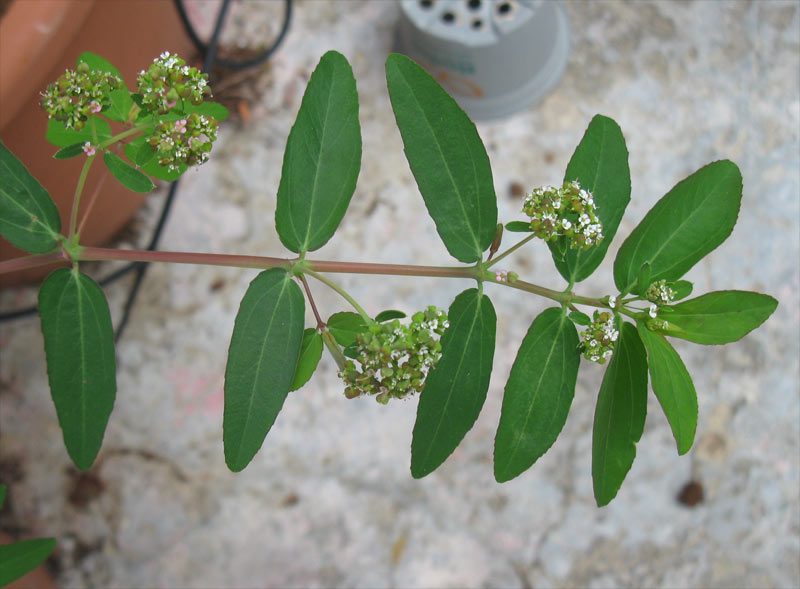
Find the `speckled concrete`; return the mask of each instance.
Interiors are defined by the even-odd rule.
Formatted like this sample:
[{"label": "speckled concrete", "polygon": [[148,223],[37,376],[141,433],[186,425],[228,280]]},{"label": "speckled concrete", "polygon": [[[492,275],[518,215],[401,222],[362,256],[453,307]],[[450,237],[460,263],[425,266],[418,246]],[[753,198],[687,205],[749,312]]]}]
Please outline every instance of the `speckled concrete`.
[{"label": "speckled concrete", "polygon": [[[99,461],[90,476],[78,477],[69,467],[47,387],[39,322],[34,318],[1,326],[0,463],[13,500],[0,522],[27,535],[51,535],[60,539],[55,559],[63,586],[166,587],[598,587],[625,586],[793,587],[800,583],[799,445],[800,222],[800,5],[796,2],[566,3],[574,37],[571,60],[561,84],[541,104],[504,121],[478,125],[493,164],[501,220],[515,219],[521,202],[508,188],[556,182],[593,114],[601,112],[619,121],[631,155],[633,197],[611,253],[656,200],[680,179],[710,161],[727,157],[738,163],[745,179],[742,212],[733,237],[689,273],[697,292],[734,288],[769,292],[781,303],[766,325],[734,345],[710,348],[677,343],[700,395],[698,438],[690,456],[678,458],[666,421],[654,399],[633,468],[614,503],[597,510],[591,492],[591,421],[601,368],[583,365],[569,421],[556,445],[529,472],[501,486],[492,479],[491,454],[504,383],[521,338],[545,302],[500,288],[490,290],[498,312],[498,339],[491,388],[481,418],[452,457],[437,472],[418,482],[409,476],[409,449],[416,402],[395,402],[384,408],[370,400],[346,401],[327,357],[309,385],[291,395],[259,454],[242,474],[225,469],[221,442],[222,388],[226,352],[237,304],[254,272],[214,268],[152,267],[118,354],[118,396]],[[263,80],[264,96],[252,109],[251,124],[226,126],[212,161],[186,178],[162,248],[284,255],[272,225],[283,148],[309,73],[324,50],[336,48],[350,59],[359,85],[364,153],[359,186],[339,232],[315,258],[443,265],[449,262],[407,169],[385,89],[383,67],[397,14],[393,2],[299,2],[289,37]],[[372,313],[384,308],[417,309],[429,303],[445,307],[467,282],[340,276],[341,283]],[[269,34],[281,12],[271,5],[250,1],[233,13],[233,40]],[[538,284],[562,287],[545,247],[538,245],[517,254],[507,265]],[[612,292],[611,256],[581,290],[599,295]],[[693,477],[705,488],[705,501],[690,509],[675,500],[682,486]],[[326,314],[345,308],[342,301],[313,284],[315,296]],[[0,292],[3,309],[33,299],[33,290]],[[109,289],[114,317],[118,317],[125,286]],[[141,214],[140,227],[152,217],[153,207]],[[200,19],[214,10],[194,8]]]}]

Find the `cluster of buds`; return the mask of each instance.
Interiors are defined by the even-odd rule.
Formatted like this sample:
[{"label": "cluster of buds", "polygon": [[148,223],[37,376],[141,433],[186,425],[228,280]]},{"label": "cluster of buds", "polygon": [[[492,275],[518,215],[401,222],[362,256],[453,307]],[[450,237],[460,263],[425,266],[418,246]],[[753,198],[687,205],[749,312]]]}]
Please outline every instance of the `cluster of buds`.
[{"label": "cluster of buds", "polygon": [[345,383],[345,397],[354,398],[363,395],[375,395],[378,403],[387,404],[390,398],[403,398],[423,390],[428,372],[441,358],[441,345],[439,339],[449,325],[446,312],[430,305],[426,310],[414,314],[409,325],[402,325],[397,319],[371,325],[367,331],[358,334],[355,346],[355,361],[349,359],[339,374]]},{"label": "cluster of buds", "polygon": [[535,235],[547,241],[551,241],[564,237],[572,249],[585,249],[600,243],[603,238],[602,225],[596,214],[597,209],[591,193],[583,189],[577,181],[567,181],[559,188],[551,186],[536,188],[525,197],[522,211],[531,218],[530,226]]},{"label": "cluster of buds", "polygon": [[613,314],[606,311],[594,311],[593,320],[589,326],[582,334],[583,340],[580,345],[582,353],[586,359],[602,364],[612,356],[615,345],[619,335]]},{"label": "cluster of buds", "polygon": [[667,284],[666,280],[660,280],[650,285],[645,294],[645,298],[656,305],[668,304],[674,299],[676,292],[669,286]]},{"label": "cluster of buds", "polygon": [[494,273],[495,279],[497,282],[506,283],[515,283],[518,279],[518,274],[512,271],[503,270],[499,270]]},{"label": "cluster of buds", "polygon": [[137,79],[138,91],[141,96],[141,105],[149,110],[164,114],[177,105],[179,100],[186,100],[195,105],[200,104],[204,98],[211,96],[211,91],[208,85],[208,76],[194,67],[187,66],[184,60],[176,55],[166,52],[157,57],[147,71],[141,71]]},{"label": "cluster of buds", "polygon": [[159,165],[168,167],[170,171],[174,171],[181,165],[198,165],[207,161],[213,143],[217,136],[217,121],[212,117],[195,113],[191,113],[184,118],[160,123],[149,138],[148,143],[155,152]]},{"label": "cluster of buds", "polygon": [[80,63],[76,70],[66,70],[55,83],[49,85],[42,95],[42,106],[50,118],[63,122],[68,129],[81,130],[90,116],[100,112],[110,105],[110,91],[124,88],[123,81],[117,76],[106,72],[91,70],[87,63]]}]

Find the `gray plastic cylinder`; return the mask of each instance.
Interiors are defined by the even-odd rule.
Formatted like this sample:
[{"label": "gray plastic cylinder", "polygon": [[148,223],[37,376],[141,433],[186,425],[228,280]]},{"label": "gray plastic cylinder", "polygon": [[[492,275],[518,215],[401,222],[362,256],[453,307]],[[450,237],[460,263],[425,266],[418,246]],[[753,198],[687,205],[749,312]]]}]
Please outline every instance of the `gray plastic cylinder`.
[{"label": "gray plastic cylinder", "polygon": [[553,88],[563,74],[569,55],[569,25],[561,2],[556,0],[399,0],[401,14],[397,32],[397,48],[427,69],[451,94],[473,119],[491,119],[508,115],[540,100]]}]

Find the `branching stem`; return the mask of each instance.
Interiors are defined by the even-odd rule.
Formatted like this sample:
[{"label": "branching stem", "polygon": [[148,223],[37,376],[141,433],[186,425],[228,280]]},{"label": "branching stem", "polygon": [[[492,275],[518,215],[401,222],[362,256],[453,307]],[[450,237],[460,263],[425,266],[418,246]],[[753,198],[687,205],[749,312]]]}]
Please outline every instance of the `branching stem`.
[{"label": "branching stem", "polygon": [[375,323],[372,319],[353,297],[337,284],[323,275],[313,270],[306,269],[304,272],[315,278],[335,291],[346,300],[350,303],[353,308],[359,313],[367,324]]}]

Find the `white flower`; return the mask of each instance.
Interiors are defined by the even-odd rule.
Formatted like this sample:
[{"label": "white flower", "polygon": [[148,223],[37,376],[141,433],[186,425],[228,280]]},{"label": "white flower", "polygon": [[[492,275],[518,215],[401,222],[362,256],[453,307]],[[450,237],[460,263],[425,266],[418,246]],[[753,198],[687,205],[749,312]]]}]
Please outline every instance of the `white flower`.
[{"label": "white flower", "polygon": [[616,308],[616,304],[617,300],[616,296],[611,295],[608,299],[608,304],[610,308]]},{"label": "white flower", "polygon": [[657,305],[653,304],[651,304],[648,312],[651,318],[656,318],[657,316],[657,309],[658,309]]}]

